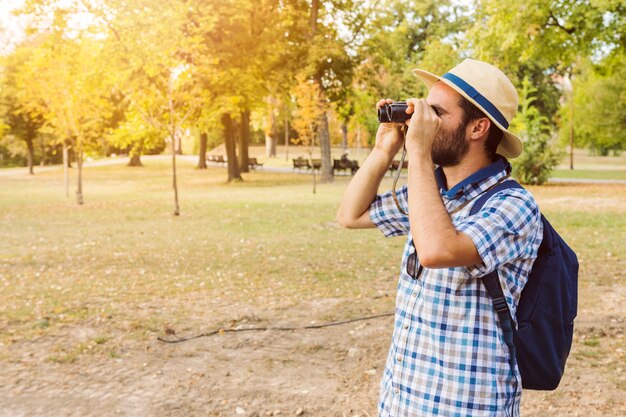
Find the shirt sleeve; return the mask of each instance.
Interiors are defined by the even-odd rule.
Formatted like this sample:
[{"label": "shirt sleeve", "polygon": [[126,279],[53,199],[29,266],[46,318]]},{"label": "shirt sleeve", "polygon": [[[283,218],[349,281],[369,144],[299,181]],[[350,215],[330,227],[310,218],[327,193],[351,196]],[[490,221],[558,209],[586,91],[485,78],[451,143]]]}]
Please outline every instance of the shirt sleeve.
[{"label": "shirt sleeve", "polygon": [[[399,210],[393,197],[393,191],[377,196],[370,206],[369,211],[370,218],[382,233],[387,237],[407,235],[410,228],[409,217]],[[408,190],[406,185],[395,192],[399,203],[403,210],[408,213]]]},{"label": "shirt sleeve", "polygon": [[492,196],[477,213],[464,219],[456,225],[457,230],[470,238],[473,242],[483,262],[479,264],[466,267],[472,277],[481,277],[499,268],[503,265],[518,259],[532,259],[536,258],[542,234],[542,226],[539,208],[531,195],[525,190],[505,190]]}]

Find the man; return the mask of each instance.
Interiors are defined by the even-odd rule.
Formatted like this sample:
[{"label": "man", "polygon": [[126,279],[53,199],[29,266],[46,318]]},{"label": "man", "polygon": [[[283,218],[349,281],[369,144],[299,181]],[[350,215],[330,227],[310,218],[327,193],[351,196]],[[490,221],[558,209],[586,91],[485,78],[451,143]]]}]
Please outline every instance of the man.
[{"label": "man", "polygon": [[[511,369],[508,350],[492,302],[480,278],[497,269],[512,318],[542,238],[542,227],[539,210],[532,196],[525,189],[509,189],[494,194],[477,214],[469,216],[472,205],[480,195],[509,176],[510,166],[504,157],[513,158],[521,153],[521,140],[506,130],[517,109],[518,97],[512,83],[499,69],[483,62],[467,59],[440,78],[423,70],[412,71],[429,87],[428,99],[409,99],[407,112],[413,116],[407,121],[406,146],[409,160],[408,185],[397,192],[399,210],[391,192],[377,196],[378,188],[392,159],[403,145],[402,124],[381,124],[377,133],[375,148],[349,184],[337,213],[338,223],[347,228],[379,228],[387,237],[407,235],[397,293],[394,333],[382,380],[379,412],[380,416],[518,416],[521,396],[521,382],[518,368]],[[376,107],[392,101],[382,99]]]}]

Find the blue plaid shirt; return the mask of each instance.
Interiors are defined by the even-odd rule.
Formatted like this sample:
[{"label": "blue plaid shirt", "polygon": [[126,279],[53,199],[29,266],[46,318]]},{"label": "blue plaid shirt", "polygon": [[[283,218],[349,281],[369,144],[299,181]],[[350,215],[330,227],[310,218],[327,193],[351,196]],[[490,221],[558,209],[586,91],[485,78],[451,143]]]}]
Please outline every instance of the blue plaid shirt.
[{"label": "blue plaid shirt", "polygon": [[[539,210],[531,194],[523,189],[512,189],[499,192],[492,196],[476,215],[468,216],[476,197],[505,176],[510,168],[506,160],[500,159],[489,166],[475,173],[448,191],[443,171],[439,167],[435,173],[445,207],[451,212],[469,200],[474,200],[452,215],[453,225],[473,241],[483,262],[469,267],[424,269],[418,279],[413,279],[406,271],[407,259],[414,250],[408,217],[398,210],[390,192],[377,197],[370,207],[369,216],[386,237],[407,235],[401,267],[396,300],[395,326],[382,380],[379,412],[380,416],[451,416],[455,417],[502,416],[518,417],[521,394],[521,380],[518,369],[510,369],[509,354],[492,301],[481,282],[481,277],[497,269],[511,313],[515,319],[516,306],[542,239],[542,226]],[[408,212],[408,195],[406,186],[396,192],[403,210]]]}]

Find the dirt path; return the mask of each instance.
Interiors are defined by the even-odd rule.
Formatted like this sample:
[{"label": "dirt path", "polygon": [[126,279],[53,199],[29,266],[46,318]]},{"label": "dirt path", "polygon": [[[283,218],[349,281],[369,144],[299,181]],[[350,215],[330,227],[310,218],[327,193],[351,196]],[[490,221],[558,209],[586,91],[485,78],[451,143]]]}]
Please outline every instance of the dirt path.
[{"label": "dirt path", "polygon": [[[99,329],[97,324],[65,329],[56,337],[42,337],[37,340],[19,342],[9,346],[10,359],[4,362],[0,382],[0,416],[268,416],[272,415],[349,416],[375,416],[379,384],[392,327],[392,319],[387,317],[317,330],[286,332],[269,331],[234,333],[201,338],[178,344],[166,344],[156,341],[154,336],[144,342],[120,342],[118,359],[95,354],[83,354],[73,363],[56,363],[46,360],[59,343],[72,343],[112,329]],[[603,311],[582,313],[578,320],[575,344],[564,379],[558,390],[552,393],[524,392],[523,416],[603,416],[616,417],[626,415],[626,381],[624,377],[624,335],[626,328],[622,307],[626,301],[626,290],[617,286],[606,299]],[[233,324],[240,327],[305,324],[337,304],[339,300],[329,299],[301,305],[279,313],[248,306]],[[595,356],[590,352],[601,347],[608,355]],[[593,294],[607,289],[592,288]]]}]

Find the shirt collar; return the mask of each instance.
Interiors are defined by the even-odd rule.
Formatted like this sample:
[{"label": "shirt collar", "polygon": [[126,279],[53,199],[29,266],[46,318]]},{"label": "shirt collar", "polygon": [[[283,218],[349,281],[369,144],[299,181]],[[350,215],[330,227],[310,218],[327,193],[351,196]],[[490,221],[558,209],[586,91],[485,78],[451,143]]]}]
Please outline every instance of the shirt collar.
[{"label": "shirt collar", "polygon": [[435,176],[438,187],[442,190],[444,195],[449,199],[453,197],[467,186],[471,184],[474,184],[496,175],[504,170],[510,173],[511,167],[508,161],[504,157],[499,157],[496,161],[485,167],[475,172],[453,187],[449,190],[447,190],[446,179],[445,174],[442,167],[440,165],[435,171]]}]

